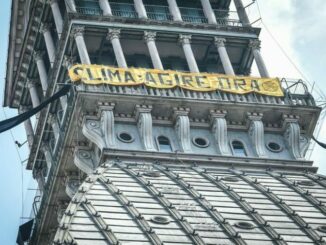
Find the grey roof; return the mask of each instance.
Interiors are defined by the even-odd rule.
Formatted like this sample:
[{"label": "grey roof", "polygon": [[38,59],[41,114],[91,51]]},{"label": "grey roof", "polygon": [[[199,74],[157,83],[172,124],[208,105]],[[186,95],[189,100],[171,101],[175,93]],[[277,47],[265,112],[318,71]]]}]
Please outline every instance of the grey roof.
[{"label": "grey roof", "polygon": [[326,201],[326,181],[323,177],[307,173],[295,174],[291,173],[261,172],[244,172],[232,169],[228,170],[218,168],[180,165],[169,165],[113,162],[102,165],[91,175],[84,182],[73,197],[61,221],[54,240],[54,244],[90,244],[94,245],[111,244],[292,244],[323,244],[322,237],[326,235],[326,208],[322,203]]}]

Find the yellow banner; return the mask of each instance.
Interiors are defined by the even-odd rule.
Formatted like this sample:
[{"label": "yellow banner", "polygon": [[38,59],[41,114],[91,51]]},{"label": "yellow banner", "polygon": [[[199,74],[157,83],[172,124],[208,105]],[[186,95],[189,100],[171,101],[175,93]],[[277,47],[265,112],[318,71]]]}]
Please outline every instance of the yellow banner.
[{"label": "yellow banner", "polygon": [[222,74],[202,73],[196,73],[180,72],[168,70],[147,69],[139,68],[118,68],[100,65],[74,65],[69,70],[70,79],[74,82],[80,81],[86,84],[96,85],[101,84],[106,84],[124,86],[146,85],[146,86],[154,88],[169,88],[180,87],[184,89],[204,92],[217,90],[239,94],[245,94],[253,92],[266,95],[275,96],[284,96],[280,83],[279,78],[258,78],[252,77],[230,76]]}]

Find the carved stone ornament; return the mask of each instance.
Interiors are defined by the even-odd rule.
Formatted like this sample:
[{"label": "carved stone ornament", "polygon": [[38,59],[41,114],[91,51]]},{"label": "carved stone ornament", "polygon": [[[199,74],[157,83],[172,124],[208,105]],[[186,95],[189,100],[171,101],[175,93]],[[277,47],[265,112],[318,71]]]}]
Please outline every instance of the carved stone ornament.
[{"label": "carved stone ornament", "polygon": [[110,40],[117,38],[115,39],[119,39],[120,37],[120,29],[111,28],[108,30],[107,39],[108,40],[112,41]]},{"label": "carved stone ornament", "polygon": [[74,159],[74,164],[81,170],[85,173],[87,174],[91,174],[97,168],[99,164],[99,161],[97,160],[93,151],[85,149],[78,148],[75,150]]},{"label": "carved stone ornament", "polygon": [[147,42],[151,41],[155,41],[156,36],[156,32],[152,32],[146,31],[144,33],[144,40]]},{"label": "carved stone ornament", "polygon": [[83,123],[82,131],[85,137],[89,140],[95,144],[102,150],[105,148],[115,148],[116,146],[115,136],[114,121],[114,116],[113,109],[115,105],[113,102],[108,105],[104,106],[100,106],[100,115],[101,115],[99,120],[91,119],[85,117]]},{"label": "carved stone ornament", "polygon": [[264,131],[264,126],[262,120],[261,121],[263,114],[261,113],[249,113],[247,114],[248,118],[248,123],[249,127],[248,132],[250,138],[253,145],[254,150],[258,157],[267,157],[265,146]]},{"label": "carved stone ornament", "polygon": [[227,125],[225,117],[227,112],[226,111],[212,110],[210,111],[211,129],[217,143],[216,146],[221,155],[228,156],[232,155],[231,151],[230,150],[228,142],[227,129]]},{"label": "carved stone ornament", "polygon": [[290,115],[283,115],[283,119],[284,137],[286,144],[289,150],[293,157],[297,160],[304,160],[304,155],[309,143],[308,139],[307,142],[303,144],[301,144],[300,139],[303,137],[300,137],[300,127],[298,122],[299,118],[298,116]]},{"label": "carved stone ornament", "polygon": [[191,35],[185,35],[181,34],[180,36],[179,34],[179,42],[182,44],[191,44]]},{"label": "carved stone ornament", "polygon": [[137,122],[138,129],[141,137],[142,142],[146,151],[156,151],[156,148],[154,144],[152,129],[152,118],[151,114],[152,106],[140,105],[136,105],[135,110],[135,111]]},{"label": "carved stone ornament", "polygon": [[190,110],[189,108],[174,108],[174,109],[175,129],[179,143],[183,152],[192,152],[190,134],[190,124],[188,114]]},{"label": "carved stone ornament", "polygon": [[219,47],[225,47],[225,45],[226,39],[224,38],[215,37],[214,40],[216,46]]},{"label": "carved stone ornament", "polygon": [[67,176],[66,184],[66,188],[65,190],[67,195],[71,198],[73,198],[73,197],[78,190],[79,186],[80,186],[80,182],[78,178],[76,177],[78,176],[69,176],[68,178]]}]

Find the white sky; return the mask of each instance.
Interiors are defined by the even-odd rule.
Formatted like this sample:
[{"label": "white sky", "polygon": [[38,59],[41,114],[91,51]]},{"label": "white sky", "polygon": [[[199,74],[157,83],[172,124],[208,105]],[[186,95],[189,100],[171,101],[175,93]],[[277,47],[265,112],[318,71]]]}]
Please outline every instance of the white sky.
[{"label": "white sky", "polygon": [[[259,4],[264,23],[272,33],[292,60],[305,76],[312,82],[315,81],[326,93],[326,87],[323,83],[326,60],[326,52],[324,43],[326,39],[326,0],[256,0]],[[1,220],[0,223],[0,244],[15,244],[18,226],[20,223],[19,217],[21,216],[21,173],[20,160],[16,152],[10,133],[6,132],[0,136],[0,148],[2,169],[0,176],[0,184],[2,187],[1,197],[5,196],[0,203]],[[301,74],[297,71],[284,55],[268,33],[263,29],[260,36],[262,43],[262,54],[271,76],[295,78],[302,78]],[[5,69],[7,46],[7,39],[8,27],[6,27],[0,39],[0,54],[1,78],[5,77]],[[315,166],[320,166],[320,173],[326,173],[326,166],[324,163],[325,150],[316,145],[312,158],[315,162]],[[0,16],[1,23],[5,24],[9,23],[10,4],[10,0],[1,1]],[[26,137],[22,127],[20,126],[13,131],[14,138],[23,143]],[[249,17],[253,21],[259,18],[256,3],[248,8]],[[27,190],[29,184],[30,172],[24,171],[24,195],[31,196],[31,191]],[[326,127],[323,127],[319,139],[326,143]],[[19,149],[22,160],[26,159],[27,155],[27,148]],[[6,109],[6,112],[9,117],[15,114]],[[0,120],[4,119],[3,113],[0,113]],[[25,211],[24,216],[29,216],[29,211]],[[245,4],[250,3],[250,0],[243,0]],[[258,26],[264,27],[258,22]]]}]

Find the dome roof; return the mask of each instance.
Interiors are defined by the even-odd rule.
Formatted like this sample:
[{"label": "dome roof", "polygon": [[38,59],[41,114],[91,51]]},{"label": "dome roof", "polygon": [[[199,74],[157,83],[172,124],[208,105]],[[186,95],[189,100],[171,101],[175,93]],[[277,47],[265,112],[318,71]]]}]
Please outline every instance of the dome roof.
[{"label": "dome roof", "polygon": [[203,167],[184,165],[167,165],[117,162],[102,165],[91,175],[85,180],[73,197],[62,218],[54,240],[55,244],[103,245],[108,244],[255,244],[312,244],[321,243],[322,236],[326,234],[325,206],[321,204],[326,198],[325,181],[316,175],[267,172],[243,172],[235,170],[220,169],[215,167]]}]

